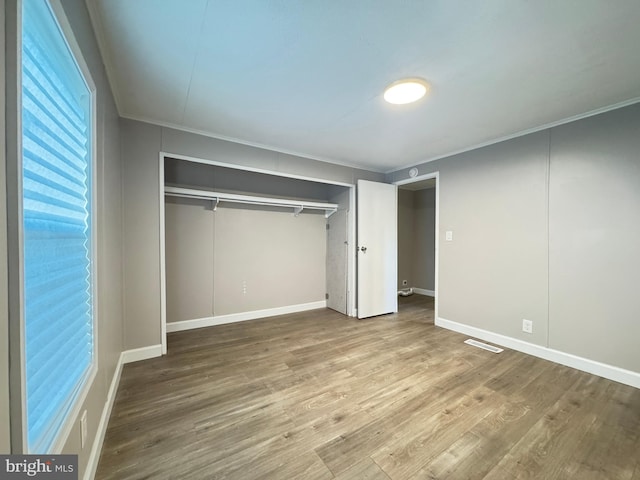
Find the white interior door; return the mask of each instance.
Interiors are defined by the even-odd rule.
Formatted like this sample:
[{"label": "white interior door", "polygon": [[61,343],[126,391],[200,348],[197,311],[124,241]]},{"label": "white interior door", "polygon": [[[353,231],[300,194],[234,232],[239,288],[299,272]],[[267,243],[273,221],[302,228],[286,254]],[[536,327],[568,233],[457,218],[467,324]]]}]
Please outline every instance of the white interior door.
[{"label": "white interior door", "polygon": [[358,278],[357,282],[358,318],[364,318],[389,313],[397,312],[397,186],[369,181],[357,180],[357,264]]}]

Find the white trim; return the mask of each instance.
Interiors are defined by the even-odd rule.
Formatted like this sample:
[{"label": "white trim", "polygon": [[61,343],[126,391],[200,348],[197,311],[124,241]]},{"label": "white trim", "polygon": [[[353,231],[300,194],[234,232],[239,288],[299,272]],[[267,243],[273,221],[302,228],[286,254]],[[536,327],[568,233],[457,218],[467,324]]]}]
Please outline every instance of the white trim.
[{"label": "white trim", "polygon": [[167,351],[166,322],[166,259],[165,216],[165,202],[164,157],[161,151],[159,154],[159,237],[160,259],[160,300],[161,336],[162,354],[166,355]]},{"label": "white trim", "polygon": [[93,93],[93,97],[97,95],[97,90],[91,74],[83,55],[80,47],[76,39],[71,26],[67,18],[62,4],[62,0],[48,0],[52,12],[60,28],[64,40],[71,53],[76,64],[82,75],[87,87]]},{"label": "white trim", "polygon": [[128,350],[122,352],[122,360],[124,364],[126,364],[139,361],[158,357],[162,356],[162,345],[160,344]]},{"label": "white trim", "polygon": [[417,294],[426,296],[435,297],[435,292],[434,290],[430,290],[413,287],[413,292]]},{"label": "white trim", "polygon": [[[17,98],[16,102],[17,154],[17,174],[18,240],[18,271],[19,283],[18,292],[19,298],[20,360],[21,416],[21,428],[22,452],[29,452],[28,445],[27,399],[26,380],[26,342],[24,286],[24,234],[23,227],[24,223],[23,206],[23,153],[22,96],[22,65],[23,11],[22,0],[16,2],[18,22],[16,35],[17,39],[16,62]],[[12,449],[15,448],[13,440],[14,435],[12,431]]]},{"label": "white trim", "polygon": [[273,146],[213,133],[209,131],[201,130],[180,125],[169,122],[158,121],[147,117],[134,115],[119,111],[120,116],[123,118],[184,132],[247,146],[264,150],[321,162],[354,169],[378,173],[385,173],[384,171],[358,164],[317,156],[302,153]]},{"label": "white trim", "polygon": [[163,159],[169,158],[214,166],[216,166],[233,169],[282,177],[302,180],[339,186],[351,187],[355,187],[354,183],[349,183],[299,175],[242,165],[222,162],[214,160],[205,159],[163,151],[160,151],[160,154]]},{"label": "white trim", "polygon": [[60,453],[66,443],[71,432],[76,425],[76,421],[84,408],[87,396],[94,383],[99,367],[99,344],[99,309],[98,286],[99,280],[98,269],[98,212],[99,208],[98,189],[98,164],[97,89],[80,47],[77,41],[60,0],[49,0],[49,5],[61,31],[63,39],[79,71],[87,89],[90,93],[89,101],[91,156],[91,207],[91,275],[93,356],[91,369],[78,396],[74,401],[74,406],[70,412],[57,440],[52,446],[52,451]]},{"label": "white trim", "polygon": [[92,480],[95,476],[98,465],[103,444],[116,395],[119,384],[124,361],[124,353],[121,353],[119,357],[102,412],[85,471],[84,480]]},{"label": "white trim", "polygon": [[252,311],[209,317],[173,322],[167,324],[167,332],[175,332],[218,325],[265,318],[292,313],[296,313],[315,309],[326,308],[327,302],[325,300],[314,302]]},{"label": "white trim", "polygon": [[438,160],[443,159],[492,145],[507,141],[513,139],[573,122],[611,111],[626,107],[640,102],[640,96],[614,104],[599,108],[585,113],[572,116],[556,121],[552,122],[504,136],[457,150],[425,159],[418,162],[400,167],[384,172],[387,175]]},{"label": "white trim", "polygon": [[620,368],[560,351],[537,345],[517,339],[439,317],[436,317],[435,322],[436,326],[474,337],[550,361],[634,387],[640,389],[640,373]]},{"label": "white trim", "polygon": [[424,174],[414,177],[398,180],[391,183],[400,186],[414,183],[419,182],[425,180],[433,179],[437,179],[438,175],[438,172],[433,172]]},{"label": "white trim", "polygon": [[[435,172],[436,185],[435,214],[435,257],[434,262],[435,266],[434,279],[434,289],[435,293],[439,292],[439,267],[440,259],[439,255],[440,251],[439,246],[439,240],[440,236],[439,233],[440,211],[440,195],[439,176],[439,172]],[[439,309],[439,297],[436,293],[434,297],[434,318],[438,319]]]},{"label": "white trim", "polygon": [[357,309],[356,305],[357,291],[357,286],[356,275],[357,269],[356,240],[357,236],[356,225],[357,212],[356,187],[352,186],[349,192],[349,203],[348,222],[347,226],[348,230],[347,245],[348,276],[347,280],[348,288],[347,306],[349,315],[357,318]]}]

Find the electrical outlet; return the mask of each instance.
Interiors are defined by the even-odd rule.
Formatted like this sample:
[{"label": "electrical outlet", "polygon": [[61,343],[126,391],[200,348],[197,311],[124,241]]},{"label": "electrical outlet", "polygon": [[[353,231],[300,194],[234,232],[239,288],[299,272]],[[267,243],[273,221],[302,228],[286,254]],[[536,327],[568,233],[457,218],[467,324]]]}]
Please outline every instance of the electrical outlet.
[{"label": "electrical outlet", "polygon": [[87,410],[85,410],[82,414],[80,421],[81,437],[81,446],[82,450],[84,448],[87,436]]},{"label": "electrical outlet", "polygon": [[446,231],[445,233],[445,237],[446,241],[453,241],[453,231]]},{"label": "electrical outlet", "polygon": [[526,333],[530,333],[531,334],[533,330],[533,321],[525,319],[523,319],[522,322],[522,331]]}]

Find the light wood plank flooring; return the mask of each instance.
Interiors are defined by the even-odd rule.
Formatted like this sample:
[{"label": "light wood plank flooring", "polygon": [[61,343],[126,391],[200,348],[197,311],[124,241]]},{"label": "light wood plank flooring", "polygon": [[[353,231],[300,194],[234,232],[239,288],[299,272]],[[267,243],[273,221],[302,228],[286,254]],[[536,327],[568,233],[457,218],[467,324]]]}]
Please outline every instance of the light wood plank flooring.
[{"label": "light wood plank flooring", "polygon": [[462,343],[467,337],[433,326],[432,299],[416,295],[401,299],[401,313],[364,320],[350,319],[327,309],[170,334],[166,357],[125,365],[96,477],[100,479],[409,479],[640,479],[640,390],[509,350],[497,355]]}]

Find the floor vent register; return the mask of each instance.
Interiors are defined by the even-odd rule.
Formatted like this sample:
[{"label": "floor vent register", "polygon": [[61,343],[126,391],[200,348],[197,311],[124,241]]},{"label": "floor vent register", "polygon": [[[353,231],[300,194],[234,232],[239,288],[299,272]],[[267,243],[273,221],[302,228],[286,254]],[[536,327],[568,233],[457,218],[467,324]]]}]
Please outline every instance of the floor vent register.
[{"label": "floor vent register", "polygon": [[491,345],[472,339],[468,339],[464,341],[465,342],[463,343],[487,350],[494,353],[499,353],[504,351],[504,350],[495,346]]}]

